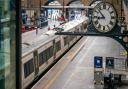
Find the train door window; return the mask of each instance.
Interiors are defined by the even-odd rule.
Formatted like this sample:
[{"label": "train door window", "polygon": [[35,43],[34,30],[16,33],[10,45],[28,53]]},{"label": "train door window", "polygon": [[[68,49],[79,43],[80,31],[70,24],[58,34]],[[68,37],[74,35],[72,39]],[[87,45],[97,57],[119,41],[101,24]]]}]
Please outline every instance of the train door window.
[{"label": "train door window", "polygon": [[53,55],[53,46],[50,47],[46,50],[47,60],[50,59]]},{"label": "train door window", "polygon": [[66,37],[62,38],[64,39],[64,47],[66,44]]},{"label": "train door window", "polygon": [[68,37],[64,37],[64,46],[68,44]]},{"label": "train door window", "polygon": [[43,62],[42,53],[40,53],[39,56],[39,65],[40,67],[43,63],[42,60]]},{"label": "train door window", "polygon": [[46,63],[47,59],[47,56],[46,49],[43,53],[43,59]]},{"label": "train door window", "polygon": [[74,36],[70,36],[70,40],[71,42],[74,38]]},{"label": "train door window", "polygon": [[56,52],[58,52],[61,48],[61,44],[59,40],[57,43],[56,41]]},{"label": "train door window", "polygon": [[53,55],[53,47],[52,45],[49,49],[50,59]]},{"label": "train door window", "polygon": [[47,61],[50,57],[50,49],[49,48],[47,49],[46,50]]},{"label": "train door window", "polygon": [[40,66],[45,62],[45,58],[44,55],[45,57],[44,52],[43,52],[39,54],[39,66]]},{"label": "train door window", "polygon": [[40,66],[47,61],[47,54],[45,49],[43,52],[39,54],[39,66]]},{"label": "train door window", "polygon": [[30,60],[24,64],[24,74],[25,78],[31,74],[33,71],[34,73],[34,70],[33,59]]},{"label": "train door window", "polygon": [[33,56],[34,54],[34,65],[35,75],[37,75],[39,71],[39,63],[38,56],[38,52],[36,51],[35,50]]}]

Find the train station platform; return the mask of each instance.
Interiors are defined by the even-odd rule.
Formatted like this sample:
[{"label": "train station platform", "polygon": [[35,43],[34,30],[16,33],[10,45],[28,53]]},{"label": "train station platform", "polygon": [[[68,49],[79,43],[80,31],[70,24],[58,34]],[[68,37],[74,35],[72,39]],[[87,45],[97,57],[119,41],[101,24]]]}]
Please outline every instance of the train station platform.
[{"label": "train station platform", "polygon": [[58,21],[50,20],[48,22],[48,26],[41,28],[34,29],[34,30],[23,33],[22,34],[22,43],[28,42],[34,40],[32,39],[36,39],[46,32],[47,32],[49,27],[51,28],[49,29],[53,29],[55,24],[55,27],[59,26],[61,22],[62,21]]},{"label": "train station platform", "polygon": [[[123,49],[123,48],[119,43],[114,40],[110,38],[104,37],[83,37],[60,61],[43,77],[39,80],[39,82],[31,89],[103,89],[103,86],[101,85],[94,85],[94,81],[93,83],[94,77],[94,57],[95,55],[102,56],[105,64],[105,60],[104,58],[110,56],[110,57],[114,57],[125,58],[125,56],[120,55],[120,50],[118,49]],[[119,87],[118,89],[128,89],[128,86],[121,86],[123,87]]]}]

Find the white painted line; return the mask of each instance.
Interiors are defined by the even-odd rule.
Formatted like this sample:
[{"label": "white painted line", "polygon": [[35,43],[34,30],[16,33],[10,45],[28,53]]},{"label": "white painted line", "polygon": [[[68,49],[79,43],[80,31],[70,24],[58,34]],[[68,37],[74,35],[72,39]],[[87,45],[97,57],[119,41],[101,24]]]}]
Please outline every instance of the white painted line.
[{"label": "white painted line", "polygon": [[79,63],[78,61],[78,65],[82,63],[85,57],[90,50],[94,44],[96,40],[96,38],[94,38],[94,39],[88,48],[87,47],[86,54],[81,57]]},{"label": "white painted line", "polygon": [[[32,89],[36,89],[36,87],[40,85],[41,81],[43,81],[44,78],[45,80],[45,76],[46,78],[48,73],[49,75],[51,71],[55,69],[54,68],[58,65],[60,64],[58,63],[60,63],[64,60],[59,60],[47,73],[40,79],[39,80],[32,88]],[[83,44],[78,48],[80,48],[76,54],[74,54],[74,56],[78,54],[77,53],[79,52],[80,49],[81,51],[81,47],[82,48],[84,44]],[[59,74],[58,72],[54,77],[58,78],[57,77],[59,76],[62,71],[61,70]],[[86,40],[85,39],[85,41],[86,41]],[[71,57],[71,59],[72,59],[72,58]],[[65,68],[64,67],[64,69],[65,69]],[[49,86],[48,85],[48,87],[49,87]],[[46,87],[46,89],[47,89],[47,88]]]}]

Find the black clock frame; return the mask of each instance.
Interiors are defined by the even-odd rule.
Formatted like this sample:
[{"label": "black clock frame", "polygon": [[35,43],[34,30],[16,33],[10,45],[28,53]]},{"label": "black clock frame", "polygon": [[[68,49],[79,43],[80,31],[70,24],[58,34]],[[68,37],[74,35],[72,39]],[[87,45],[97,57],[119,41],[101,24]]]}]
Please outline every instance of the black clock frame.
[{"label": "black clock frame", "polygon": [[[113,31],[111,30],[115,28],[116,25],[117,27],[117,24],[118,20],[116,18],[116,21],[114,25],[111,29],[110,31],[106,32],[102,32],[97,29],[94,25],[94,23],[95,22],[91,21],[94,27],[95,27],[96,32],[103,33],[111,33]],[[101,2],[97,4],[96,7],[100,6],[101,3],[109,3],[107,4],[111,5],[115,12],[116,17],[115,18],[119,17],[118,16],[116,10],[112,4],[108,2]],[[92,19],[91,20],[93,19],[93,15],[94,9],[91,14],[92,14],[92,18],[91,16]]]}]

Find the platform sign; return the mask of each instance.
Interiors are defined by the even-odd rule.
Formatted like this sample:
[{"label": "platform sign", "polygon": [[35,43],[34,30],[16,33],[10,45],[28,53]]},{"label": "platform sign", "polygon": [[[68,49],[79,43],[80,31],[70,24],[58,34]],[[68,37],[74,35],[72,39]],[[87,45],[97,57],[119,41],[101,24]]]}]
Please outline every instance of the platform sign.
[{"label": "platform sign", "polygon": [[70,21],[75,19],[75,13],[73,9],[70,9],[69,18]]},{"label": "platform sign", "polygon": [[94,71],[94,84],[99,85],[103,84],[103,79],[104,81],[103,75],[103,71]]},{"label": "platform sign", "polygon": [[113,69],[114,67],[114,57],[106,57],[106,68]]},{"label": "platform sign", "polygon": [[103,66],[103,58],[100,56],[95,56],[94,59],[94,67],[97,68],[102,68]]},{"label": "platform sign", "polygon": [[126,59],[120,58],[116,58],[114,62],[114,68],[117,70],[123,70],[121,71],[126,70]]}]

